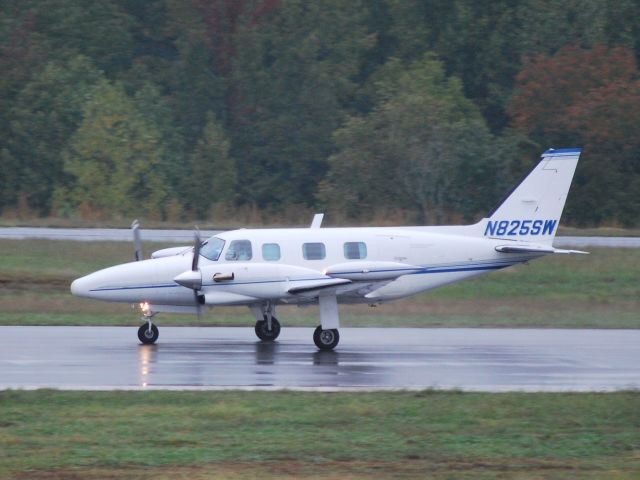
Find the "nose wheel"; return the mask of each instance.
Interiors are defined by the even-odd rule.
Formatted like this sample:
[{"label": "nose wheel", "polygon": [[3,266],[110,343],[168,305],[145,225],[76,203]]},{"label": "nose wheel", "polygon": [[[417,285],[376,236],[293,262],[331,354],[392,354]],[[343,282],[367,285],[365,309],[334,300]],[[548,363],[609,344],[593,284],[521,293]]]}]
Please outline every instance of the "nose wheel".
[{"label": "nose wheel", "polygon": [[271,329],[269,329],[268,321],[265,315],[264,320],[257,321],[255,325],[255,332],[258,338],[264,342],[270,342],[275,340],[279,336],[281,328],[279,321],[275,317],[271,316]]},{"label": "nose wheel", "polygon": [[338,329],[329,329],[323,330],[321,326],[318,326],[315,330],[313,335],[313,339],[316,346],[321,350],[332,350],[338,345],[339,341],[339,334]]},{"label": "nose wheel", "polygon": [[159,331],[157,327],[153,324],[148,322],[140,326],[138,330],[138,337],[141,343],[146,344],[154,344],[157,340],[159,336]]}]

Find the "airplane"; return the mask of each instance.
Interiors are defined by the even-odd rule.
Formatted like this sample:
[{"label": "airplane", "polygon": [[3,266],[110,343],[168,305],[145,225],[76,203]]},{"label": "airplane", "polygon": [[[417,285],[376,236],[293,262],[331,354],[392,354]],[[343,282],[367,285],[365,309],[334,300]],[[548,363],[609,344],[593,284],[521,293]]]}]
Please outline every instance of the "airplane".
[{"label": "airplane", "polygon": [[339,343],[339,304],[382,304],[485,273],[525,262],[550,254],[587,254],[580,251],[554,248],[552,244],[581,151],[576,148],[548,149],[530,172],[487,217],[472,225],[335,228],[321,228],[323,214],[317,214],[309,228],[240,229],[217,234],[203,242],[196,232],[194,245],[168,248],[154,252],[150,259],[142,260],[138,224],[134,221],[133,228],[136,261],[103,269],[72,281],[71,292],[76,296],[106,301],[139,304],[143,322],[138,331],[138,338],[142,344],[153,344],[158,340],[159,331],[153,320],[158,312],[192,313],[199,315],[204,307],[229,306],[248,306],[255,318],[255,333],[261,341],[270,342],[279,337],[281,327],[275,313],[278,305],[319,305],[320,324],[313,333],[314,344],[321,350],[333,350]]}]

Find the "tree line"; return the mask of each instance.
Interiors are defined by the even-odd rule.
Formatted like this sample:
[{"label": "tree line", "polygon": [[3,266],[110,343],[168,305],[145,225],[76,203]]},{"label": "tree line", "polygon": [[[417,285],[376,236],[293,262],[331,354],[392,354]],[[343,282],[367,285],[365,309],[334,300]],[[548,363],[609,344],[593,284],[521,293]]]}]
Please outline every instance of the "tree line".
[{"label": "tree line", "polygon": [[323,209],[336,221],[365,222],[374,215],[420,223],[471,221],[483,215],[548,147],[585,147],[563,219],[572,225],[640,225],[640,72],[640,3],[634,0],[498,0],[484,3],[471,0],[91,0],[26,0],[0,3],[0,213],[28,212],[39,216],[103,218],[142,217],[161,220],[216,219],[250,207],[270,216],[297,208]]}]

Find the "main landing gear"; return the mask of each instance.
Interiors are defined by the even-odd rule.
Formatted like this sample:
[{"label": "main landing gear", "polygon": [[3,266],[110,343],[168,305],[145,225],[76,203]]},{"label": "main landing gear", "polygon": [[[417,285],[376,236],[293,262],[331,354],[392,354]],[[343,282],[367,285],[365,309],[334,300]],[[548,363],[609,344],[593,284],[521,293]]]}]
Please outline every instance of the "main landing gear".
[{"label": "main landing gear", "polygon": [[281,329],[280,323],[275,317],[271,317],[271,328],[269,328],[269,323],[265,314],[263,320],[257,321],[255,325],[255,332],[258,338],[264,342],[270,342],[275,340],[279,336]]},{"label": "main landing gear", "polygon": [[320,350],[325,351],[333,350],[338,345],[340,337],[338,332],[339,326],[339,319],[337,299],[335,295],[328,294],[326,295],[321,294],[318,298],[321,325],[316,328],[313,335],[313,339],[315,344]]},{"label": "main landing gear", "polygon": [[338,329],[327,329],[323,330],[322,326],[318,326],[315,330],[313,335],[313,339],[316,346],[321,350],[332,350],[338,345],[339,341],[339,334]]},{"label": "main landing gear", "polygon": [[[338,344],[340,339],[339,330],[339,319],[336,295],[321,295],[318,300],[320,312],[321,325],[316,328],[313,335],[313,339],[316,346],[323,351],[329,351],[334,349]],[[258,338],[264,342],[271,342],[278,338],[281,328],[280,324],[275,316],[275,306],[270,300],[262,304],[256,304],[249,307],[256,318],[255,331]]]}]

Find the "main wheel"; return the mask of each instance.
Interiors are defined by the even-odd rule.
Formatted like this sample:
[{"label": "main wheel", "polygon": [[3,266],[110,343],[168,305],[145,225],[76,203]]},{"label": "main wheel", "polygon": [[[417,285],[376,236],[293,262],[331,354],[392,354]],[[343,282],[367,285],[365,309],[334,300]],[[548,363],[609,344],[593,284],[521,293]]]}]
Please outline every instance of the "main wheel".
[{"label": "main wheel", "polygon": [[321,326],[319,326],[315,329],[313,337],[314,342],[317,347],[322,350],[332,350],[338,345],[339,341],[339,333],[337,329],[331,329],[323,330]]},{"label": "main wheel", "polygon": [[159,331],[155,324],[151,324],[151,328],[149,331],[149,327],[148,323],[144,323],[138,330],[138,337],[141,343],[146,344],[152,344],[156,342],[159,336]]},{"label": "main wheel", "polygon": [[272,317],[271,324],[271,330],[268,329],[268,323],[266,319],[256,322],[255,327],[255,332],[258,338],[263,341],[266,342],[274,341],[279,336],[281,328],[279,321],[274,317]]}]

